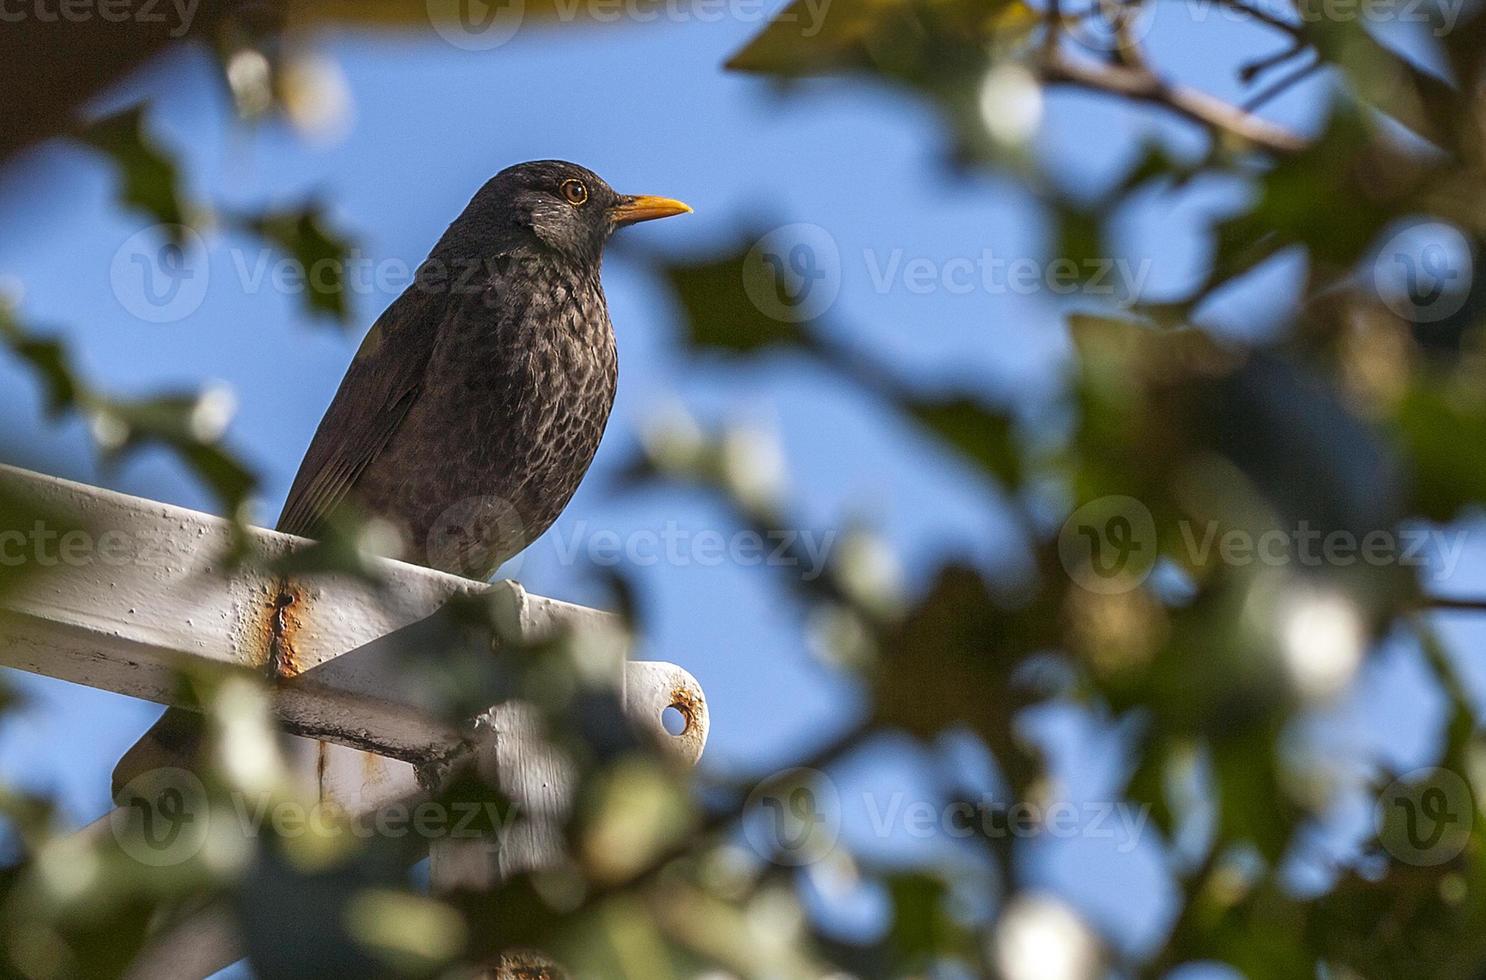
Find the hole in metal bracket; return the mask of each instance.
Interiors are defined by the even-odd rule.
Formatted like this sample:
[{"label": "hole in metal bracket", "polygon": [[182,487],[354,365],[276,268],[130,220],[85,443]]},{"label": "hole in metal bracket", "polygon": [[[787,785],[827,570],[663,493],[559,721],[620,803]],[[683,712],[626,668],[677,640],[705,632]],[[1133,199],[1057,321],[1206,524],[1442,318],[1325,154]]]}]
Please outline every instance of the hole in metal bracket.
[{"label": "hole in metal bracket", "polygon": [[678,737],[686,733],[691,728],[691,718],[684,705],[678,704],[672,704],[663,709],[661,716],[661,722],[663,727],[670,735]]}]

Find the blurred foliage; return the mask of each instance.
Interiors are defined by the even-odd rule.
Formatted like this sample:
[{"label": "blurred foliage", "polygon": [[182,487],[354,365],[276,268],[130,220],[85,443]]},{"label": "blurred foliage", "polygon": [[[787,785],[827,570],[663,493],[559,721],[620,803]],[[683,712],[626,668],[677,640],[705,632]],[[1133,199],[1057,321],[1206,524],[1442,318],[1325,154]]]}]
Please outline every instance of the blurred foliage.
[{"label": "blurred foliage", "polygon": [[297,268],[305,270],[306,302],[312,311],[329,315],[344,323],[349,317],[344,270],[350,247],[350,242],[328,228],[324,215],[318,207],[311,206],[300,210],[274,212],[245,217],[243,226],[280,248],[294,260]]},{"label": "blurred foliage", "polygon": [[181,198],[176,165],[151,139],[144,126],[143,108],[137,106],[88,125],[78,136],[83,142],[108,155],[114,162],[123,182],[119,194],[120,204],[141,210],[156,222],[176,229],[186,223],[186,207]]},{"label": "blurred foliage", "polygon": [[[733,368],[763,357],[796,358],[859,387],[996,490],[1021,540],[1013,574],[948,558],[917,590],[905,590],[882,543],[862,529],[841,538],[822,577],[799,575],[809,561],[772,563],[809,626],[823,665],[863,691],[863,715],[790,771],[753,786],[700,782],[623,733],[616,693],[576,637],[523,650],[500,611],[475,597],[417,641],[407,674],[454,723],[513,696],[535,708],[542,738],[568,762],[576,790],[552,866],[514,872],[490,892],[427,896],[408,882],[409,847],[379,838],[346,846],[346,834],[208,840],[192,859],[162,870],[122,854],[119,835],[69,836],[46,798],[0,792],[9,861],[0,877],[0,963],[8,975],[119,976],[150,932],[208,902],[225,903],[261,976],[435,976],[498,961],[498,976],[530,976],[549,953],[579,976],[999,976],[1012,980],[1164,975],[1191,962],[1223,961],[1250,978],[1486,976],[1486,860],[1480,832],[1486,777],[1481,720],[1423,610],[1431,604],[1413,564],[1338,558],[1325,547],[1471,517],[1486,496],[1486,278],[1469,274],[1486,252],[1486,18],[1475,3],[1438,28],[1437,71],[1382,46],[1358,18],[1302,18],[1294,10],[1223,0],[1223,9],[1275,33],[1276,55],[1232,67],[1244,99],[1226,104],[1166,72],[1143,43],[1142,16],[1171,16],[1179,5],[939,0],[796,0],[728,63],[790,86],[827,74],[896,87],[940,111],[953,162],[1023,180],[1043,201],[1057,255],[1072,262],[1107,254],[1109,223],[1131,199],[1215,176],[1244,183],[1248,202],[1212,225],[1206,275],[1179,295],[1082,305],[1066,319],[1072,350],[1054,421],[1028,421],[973,387],[925,392],[856,344],[828,310],[792,305],[790,250],[761,255],[761,243],[660,268],[684,318],[686,351]],[[1006,805],[1045,816],[1061,791],[1025,721],[1045,705],[1071,706],[1132,732],[1121,802],[1145,812],[1179,901],[1167,931],[1139,952],[1061,898],[1036,893],[1025,871],[1026,840],[985,829],[954,840],[951,859],[907,868],[817,837],[827,814],[812,809],[820,771],[885,732],[937,748],[948,735],[987,749]],[[50,412],[80,414],[108,457],[148,444],[173,450],[238,519],[255,481],[222,444],[229,412],[218,392],[115,399],[80,377],[66,348],[4,310],[0,339],[33,372]],[[150,32],[110,38],[75,81],[18,57],[11,70],[64,87],[27,109],[0,154],[48,134],[69,134],[117,168],[120,205],[167,226],[196,226],[211,210],[186,198],[178,166],[148,132],[142,107],[90,122],[74,118],[81,99],[167,42]],[[345,21],[427,30],[421,5],[327,2],[208,6],[192,33],[213,43],[235,110],[253,124],[281,116],[302,129],[324,102],[301,70],[306,28]],[[1449,708],[1436,770],[1342,772],[1297,732],[1351,688],[1365,658],[1388,636],[1416,643]],[[1206,135],[1196,155],[1157,141],[1134,149],[1130,170],[1096,201],[1044,173],[1032,142],[1048,90],[1064,86],[1138,103]],[[651,433],[627,483],[707,487],[741,527],[765,534],[800,524],[752,435],[679,418]],[[212,807],[248,790],[293,803],[300,792],[275,750],[268,698],[245,678],[195,679],[213,739],[198,774]],[[1257,343],[1209,328],[1220,293],[1282,255],[1303,260],[1306,278],[1282,331]],[[305,268],[339,269],[351,246],[313,205],[219,219],[280,249]],[[1286,871],[1295,860],[1325,861],[1314,841],[1344,802],[1361,800],[1381,815],[1355,855],[1332,861],[1324,886],[1300,889]],[[366,528],[348,527],[274,566],[284,574],[353,573],[375,584]],[[1418,254],[1396,237],[1421,220],[1442,223],[1466,245],[1466,274],[1419,284]],[[822,894],[875,894],[886,911],[878,934],[842,936],[822,910]],[[1318,74],[1319,130],[1296,134],[1259,115],[1270,100]],[[435,781],[439,800],[490,802],[497,820],[513,809],[479,769],[452,765]],[[804,836],[807,869],[748,833],[787,814]],[[309,309],[345,321],[344,281],[310,276]],[[1428,854],[1415,823],[1427,817],[1460,846]],[[1231,548],[1280,539],[1283,560],[1235,557]],[[9,527],[36,517],[32,502],[0,498]],[[945,808],[974,793],[950,780]],[[1193,29],[1232,30],[1220,17]]]},{"label": "blurred foliage", "polygon": [[77,372],[62,341],[30,332],[19,324],[11,311],[0,305],[0,342],[30,366],[43,390],[48,413],[54,418],[74,411],[84,419],[106,459],[113,460],[143,445],[161,445],[173,451],[215,496],[227,515],[244,520],[250,495],[256,487],[256,477],[220,444],[235,406],[230,392],[220,389],[139,399],[111,397],[94,389]]}]

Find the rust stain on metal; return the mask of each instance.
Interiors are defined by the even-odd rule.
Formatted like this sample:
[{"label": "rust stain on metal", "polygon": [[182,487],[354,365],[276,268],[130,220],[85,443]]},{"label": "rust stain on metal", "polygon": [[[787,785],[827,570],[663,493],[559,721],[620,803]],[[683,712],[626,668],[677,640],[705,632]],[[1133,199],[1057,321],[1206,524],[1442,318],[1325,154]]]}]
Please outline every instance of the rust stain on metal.
[{"label": "rust stain on metal", "polygon": [[698,726],[703,703],[700,693],[694,689],[685,685],[678,685],[671,690],[670,707],[674,708],[682,714],[685,723],[683,729],[677,736],[690,734]]},{"label": "rust stain on metal", "polygon": [[363,785],[372,785],[385,779],[385,770],[383,766],[383,759],[374,753],[366,752],[362,754],[362,769]]},{"label": "rust stain on metal", "polygon": [[297,676],[301,669],[297,659],[295,640],[302,623],[301,615],[307,600],[303,590],[286,583],[273,592],[268,608],[266,669],[274,677],[285,678]]}]

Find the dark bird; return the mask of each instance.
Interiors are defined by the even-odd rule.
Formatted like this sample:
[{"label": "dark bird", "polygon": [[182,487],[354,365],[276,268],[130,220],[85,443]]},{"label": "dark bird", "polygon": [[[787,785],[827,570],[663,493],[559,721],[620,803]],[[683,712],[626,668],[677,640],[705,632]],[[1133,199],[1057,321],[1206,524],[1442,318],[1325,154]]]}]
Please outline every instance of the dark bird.
[{"label": "dark bird", "polygon": [[[408,561],[482,580],[551,526],[571,498],[593,460],[612,408],[618,375],[615,339],[599,277],[602,254],[610,236],[623,225],[689,212],[688,205],[664,197],[620,195],[594,173],[570,162],[536,161],[509,167],[486,183],[436,244],[407,289],[387,308],[366,336],[308,449],[277,525],[284,532],[314,538],[336,519],[380,518],[401,532]],[[115,793],[131,777],[176,756],[193,741],[198,717],[173,708],[126,754],[114,771]]]},{"label": "dark bird", "polygon": [[486,184],[440,239],[408,289],[387,309],[370,331],[321,423],[290,492],[277,529],[310,538],[341,511],[388,520],[404,534],[413,562],[482,580],[552,525],[571,498],[595,455],[612,407],[618,375],[615,339],[600,281],[600,264],[606,241],[622,225],[688,212],[690,207],[669,198],[619,195],[594,173],[569,162],[543,161],[509,167]]}]

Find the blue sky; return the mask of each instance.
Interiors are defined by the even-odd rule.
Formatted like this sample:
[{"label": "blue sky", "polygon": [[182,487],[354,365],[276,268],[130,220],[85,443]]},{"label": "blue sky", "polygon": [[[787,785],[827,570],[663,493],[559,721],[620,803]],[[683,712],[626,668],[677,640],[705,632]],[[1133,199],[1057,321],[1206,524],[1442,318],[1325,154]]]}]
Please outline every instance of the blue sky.
[{"label": "blue sky", "polygon": [[[720,250],[782,224],[807,221],[826,230],[841,252],[841,290],[826,323],[916,383],[978,390],[1030,414],[1053,402],[1067,353],[1058,296],[915,291],[879,276],[888,258],[1047,257],[1051,238],[1032,196],[1008,179],[954,173],[943,162],[944,135],[927,106],[894,92],[827,82],[785,99],[768,83],[719,69],[758,25],[729,20],[581,29],[530,28],[494,52],[469,53],[429,36],[324,36],[316,48],[340,64],[354,105],[354,125],[342,142],[318,146],[275,124],[251,131],[232,123],[203,53],[187,52],[136,77],[116,101],[153,96],[152,129],[184,162],[195,198],[227,208],[320,197],[367,257],[416,264],[485,178],[515,161],[558,156],[589,165],[621,190],[679,196],[697,214],[631,230],[606,263],[605,285],[621,348],[621,392],[595,469],[557,526],[524,557],[517,575],[531,591],[585,603],[602,600],[590,570],[563,562],[561,545],[606,530],[729,528],[706,497],[676,490],[616,498],[609,484],[647,421],[682,404],[702,418],[742,420],[780,440],[804,526],[823,530],[861,523],[881,530],[914,583],[948,554],[998,569],[1016,547],[996,489],[842,383],[782,358],[737,371],[680,361],[672,346],[678,311],[637,255],[641,250],[685,258]],[[112,292],[109,271],[115,252],[148,222],[114,208],[113,176],[100,161],[76,149],[40,147],[0,182],[8,229],[0,239],[0,273],[24,282],[23,317],[74,339],[89,372],[119,391],[219,380],[233,386],[240,408],[229,439],[265,477],[261,521],[271,524],[313,431],[363,331],[393,296],[376,290],[355,294],[352,331],[305,317],[298,297],[267,288],[245,291],[230,251],[257,243],[213,233],[206,301],[184,321],[152,325],[130,316]],[[857,694],[814,662],[793,604],[756,569],[694,564],[640,569],[643,606],[653,630],[642,656],[681,663],[702,681],[713,715],[706,765],[723,774],[766,773],[850,720]],[[33,704],[0,726],[0,776],[57,793],[79,822],[104,812],[111,764],[157,713],[154,706],[42,679],[15,677]],[[1034,849],[1027,873],[1070,894],[1093,919],[1136,946],[1157,940],[1174,897],[1154,848],[1083,838]],[[1142,138],[1156,135],[1189,152],[1200,144],[1185,127],[1145,110],[1069,92],[1051,98],[1034,149],[1055,181],[1094,194],[1123,171]],[[209,509],[211,501],[164,457],[147,455],[114,472],[98,472],[81,428],[42,422],[34,388],[11,363],[0,364],[0,434],[61,474],[184,505]],[[1178,289],[1202,270],[1205,222],[1243,201],[1239,186],[1208,180],[1178,194],[1145,195],[1119,215],[1114,254],[1149,263],[1149,290]],[[1329,723],[1350,744],[1375,744],[1377,731],[1430,731],[1437,713],[1411,650],[1392,648],[1369,667],[1362,694]],[[874,833],[865,801],[898,791],[932,797],[938,778],[913,746],[892,742],[841,770],[846,839],[906,858],[923,845]],[[1168,63],[1225,96],[1237,91],[1225,65],[1275,46],[1262,32],[1228,22],[1206,26],[1161,14],[1150,39]],[[1112,723],[1056,707],[1041,712],[1033,727],[1053,744],[1070,798],[1107,799],[1121,753]],[[1304,270],[1294,261],[1273,263],[1210,311],[1216,328],[1238,335],[1270,335]],[[1318,123],[1305,92],[1275,103],[1274,117],[1303,129]],[[1450,587],[1482,583],[1484,555],[1474,547]],[[1392,746],[1404,763],[1427,758],[1432,739]],[[1472,627],[1454,622],[1451,635],[1468,641]]]}]

